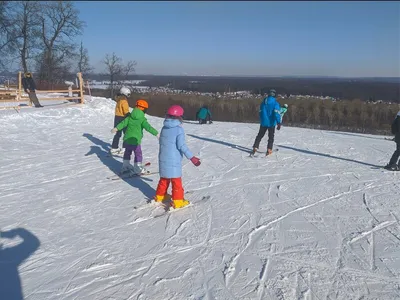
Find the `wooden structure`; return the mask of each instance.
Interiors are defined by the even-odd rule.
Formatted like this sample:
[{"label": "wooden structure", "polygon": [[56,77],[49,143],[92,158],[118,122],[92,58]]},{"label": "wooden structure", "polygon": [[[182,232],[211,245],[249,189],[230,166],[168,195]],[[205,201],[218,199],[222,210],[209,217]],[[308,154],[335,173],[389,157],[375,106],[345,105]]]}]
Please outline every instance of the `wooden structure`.
[{"label": "wooden structure", "polygon": [[[36,93],[40,101],[55,100],[79,100],[79,104],[84,104],[84,82],[80,71],[77,76],[79,87],[76,89],[67,88],[64,90],[36,90]],[[28,106],[33,106],[28,96],[25,92],[22,83],[22,79],[23,73],[19,71],[18,76],[18,85],[13,86],[5,85],[5,89],[0,90],[0,102],[8,102],[16,105],[3,106],[3,108],[0,104],[0,109],[8,109],[6,108],[19,109],[20,107],[20,102],[28,102]],[[39,98],[40,94],[59,93],[65,93],[68,95],[70,92],[79,94],[76,96],[61,97],[63,96],[53,97]]]}]

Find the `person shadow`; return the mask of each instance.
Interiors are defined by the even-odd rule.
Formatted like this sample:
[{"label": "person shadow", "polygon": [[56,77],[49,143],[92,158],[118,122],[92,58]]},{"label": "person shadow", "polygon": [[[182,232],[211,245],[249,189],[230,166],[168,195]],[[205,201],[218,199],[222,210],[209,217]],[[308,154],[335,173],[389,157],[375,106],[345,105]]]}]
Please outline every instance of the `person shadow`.
[{"label": "person shadow", "polygon": [[202,137],[192,134],[188,134],[186,135],[200,140],[219,144],[227,146],[240,151],[248,153],[252,151],[252,149],[238,145],[222,141],[204,137]]},{"label": "person shadow", "polygon": [[[96,145],[91,146],[89,152],[84,155],[89,156],[95,154],[101,162],[110,169],[113,173],[118,174],[122,167],[122,163],[117,160],[112,156],[109,155],[110,144],[105,142],[90,134],[85,133],[83,136],[89,139],[89,140]],[[150,178],[140,177],[135,177],[131,178],[123,178],[121,179],[133,187],[140,190],[146,198],[146,202],[151,201],[156,193],[155,189],[150,186],[147,182],[151,182],[154,180]]]},{"label": "person shadow", "polygon": [[15,246],[4,249],[0,243],[0,298],[6,300],[20,300],[24,299],[23,294],[20,276],[18,271],[18,267],[41,246],[38,238],[26,229],[22,228],[15,228],[15,229],[0,232],[1,239],[13,239],[17,237],[21,238],[23,241]]},{"label": "person shadow", "polygon": [[317,152],[312,151],[298,148],[282,145],[277,145],[278,147],[295,151],[303,153],[310,155],[314,155],[324,157],[340,160],[363,165],[368,166],[375,168],[381,168],[381,166],[365,162],[347,158],[335,156],[334,155]]}]

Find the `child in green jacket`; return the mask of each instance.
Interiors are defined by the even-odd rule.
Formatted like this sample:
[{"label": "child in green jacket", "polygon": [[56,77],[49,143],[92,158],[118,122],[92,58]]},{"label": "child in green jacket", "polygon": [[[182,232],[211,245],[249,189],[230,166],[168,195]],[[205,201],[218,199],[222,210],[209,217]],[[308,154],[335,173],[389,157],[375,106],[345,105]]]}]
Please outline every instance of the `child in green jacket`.
[{"label": "child in green jacket", "polygon": [[[151,126],[148,122],[145,116],[145,112],[148,107],[148,103],[144,100],[138,100],[136,103],[136,106],[132,111],[129,117],[126,118],[121,122],[114,128],[112,129],[112,133],[115,133],[126,128],[126,131],[123,138],[125,151],[123,158],[123,165],[121,170],[121,174],[127,173],[131,173],[132,175],[136,175],[148,173],[143,165],[143,161],[141,145],[141,141],[143,137],[143,129],[154,135],[158,137],[158,131]],[[134,167],[130,163],[132,152],[134,152]]]}]

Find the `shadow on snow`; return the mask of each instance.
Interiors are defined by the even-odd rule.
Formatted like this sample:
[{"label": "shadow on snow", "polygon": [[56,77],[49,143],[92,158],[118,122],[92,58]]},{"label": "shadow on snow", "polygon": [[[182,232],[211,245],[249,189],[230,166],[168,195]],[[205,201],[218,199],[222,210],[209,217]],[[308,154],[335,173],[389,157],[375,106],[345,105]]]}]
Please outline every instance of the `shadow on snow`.
[{"label": "shadow on snow", "polygon": [[[118,174],[122,167],[122,162],[117,161],[113,156],[109,156],[109,152],[111,145],[97,138],[90,134],[86,133],[82,135],[87,138],[97,146],[91,146],[90,150],[85,156],[96,154],[100,161],[112,171],[113,173]],[[151,200],[154,196],[156,191],[145,181],[154,181],[150,178],[138,177],[133,178],[123,178],[121,179],[133,187],[138,189],[148,198],[145,200]]]},{"label": "shadow on snow", "polygon": [[22,242],[15,246],[6,248],[3,249],[0,243],[0,291],[1,299],[14,300],[23,300],[23,294],[20,276],[18,270],[19,266],[40,247],[40,242],[37,237],[27,230],[23,228],[16,228],[11,230],[0,232],[1,239],[11,239],[18,238],[22,239]]}]

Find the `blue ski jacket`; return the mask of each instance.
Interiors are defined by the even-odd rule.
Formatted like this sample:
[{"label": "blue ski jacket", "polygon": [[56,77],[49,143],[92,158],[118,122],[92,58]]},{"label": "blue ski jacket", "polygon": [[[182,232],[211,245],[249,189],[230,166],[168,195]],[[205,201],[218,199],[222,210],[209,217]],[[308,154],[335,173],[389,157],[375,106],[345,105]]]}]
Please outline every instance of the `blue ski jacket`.
[{"label": "blue ski jacket", "polygon": [[210,120],[211,118],[211,114],[210,110],[204,107],[203,107],[198,111],[197,116],[197,118],[200,119],[204,120],[204,118],[205,120],[208,116]]},{"label": "blue ski jacket", "polygon": [[163,127],[160,134],[159,145],[159,172],[161,178],[180,178],[182,175],[182,160],[184,154],[187,159],[191,159],[193,155],[187,146],[185,142],[185,135],[183,127],[181,125],[181,121],[177,119],[170,119],[168,118],[164,120]]},{"label": "blue ski jacket", "polygon": [[269,97],[264,98],[260,106],[259,117],[260,115],[260,122],[261,126],[266,127],[273,127],[281,123],[280,106],[275,97],[271,96],[267,96]]}]

